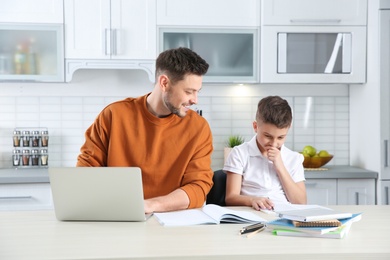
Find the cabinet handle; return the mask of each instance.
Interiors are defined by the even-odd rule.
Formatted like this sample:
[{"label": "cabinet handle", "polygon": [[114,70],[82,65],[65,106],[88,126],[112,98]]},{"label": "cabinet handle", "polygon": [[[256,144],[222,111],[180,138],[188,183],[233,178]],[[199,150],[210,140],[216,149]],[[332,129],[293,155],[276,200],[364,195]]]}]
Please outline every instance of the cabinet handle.
[{"label": "cabinet handle", "polygon": [[385,188],[385,195],[386,205],[389,205],[389,188],[387,185]]},{"label": "cabinet handle", "polygon": [[355,192],[355,199],[356,203],[354,204],[359,205],[359,192]]},{"label": "cabinet handle", "polygon": [[105,31],[104,44],[105,42],[105,55],[111,55],[112,53],[111,36],[112,38],[111,34],[111,30],[106,28]]},{"label": "cabinet handle", "polygon": [[388,163],[388,140],[384,140],[384,167],[388,167],[389,166]]},{"label": "cabinet handle", "polygon": [[334,23],[340,23],[341,21],[341,19],[290,19],[290,22],[293,23]]},{"label": "cabinet handle", "polygon": [[26,199],[32,199],[32,196],[2,196],[1,198],[0,196],[0,200],[11,200]]},{"label": "cabinet handle", "polygon": [[117,31],[116,29],[112,29],[112,55],[117,55]]}]

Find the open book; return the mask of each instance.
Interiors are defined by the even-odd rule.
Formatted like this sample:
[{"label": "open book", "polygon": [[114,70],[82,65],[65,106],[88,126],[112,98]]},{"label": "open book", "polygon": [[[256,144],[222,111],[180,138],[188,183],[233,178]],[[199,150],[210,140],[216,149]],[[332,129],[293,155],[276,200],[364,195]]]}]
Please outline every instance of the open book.
[{"label": "open book", "polygon": [[238,211],[212,204],[206,204],[203,208],[197,209],[190,209],[171,212],[158,213],[154,213],[157,219],[162,225],[169,226],[184,226],[188,225],[209,224],[232,223],[252,223],[261,222],[265,223],[266,220],[257,215],[252,212],[246,211]]}]

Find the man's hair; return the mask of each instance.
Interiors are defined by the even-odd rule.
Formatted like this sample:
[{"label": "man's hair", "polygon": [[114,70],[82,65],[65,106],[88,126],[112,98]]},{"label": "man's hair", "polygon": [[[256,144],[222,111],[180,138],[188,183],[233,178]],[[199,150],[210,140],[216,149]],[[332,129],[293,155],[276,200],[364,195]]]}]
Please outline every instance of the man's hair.
[{"label": "man's hair", "polygon": [[166,74],[169,78],[173,84],[181,80],[183,80],[185,75],[190,74],[194,74],[200,76],[206,74],[209,67],[209,64],[195,52],[187,48],[180,47],[175,49],[170,49],[163,52],[157,57],[156,64],[156,81],[159,75]]},{"label": "man's hair", "polygon": [[256,116],[256,120],[271,124],[275,125],[279,129],[290,127],[292,122],[292,112],[290,107],[287,101],[278,96],[269,96],[264,98],[259,101]]}]

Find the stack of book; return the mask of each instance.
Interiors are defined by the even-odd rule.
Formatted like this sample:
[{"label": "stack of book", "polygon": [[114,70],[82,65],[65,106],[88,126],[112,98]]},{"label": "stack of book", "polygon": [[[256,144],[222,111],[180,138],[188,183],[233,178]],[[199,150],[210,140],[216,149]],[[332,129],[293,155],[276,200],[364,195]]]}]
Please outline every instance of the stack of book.
[{"label": "stack of book", "polygon": [[283,236],[310,237],[321,238],[332,238],[341,239],[347,235],[353,223],[358,221],[362,218],[362,213],[355,214],[337,211],[323,207],[317,207],[319,208],[296,209],[297,210],[282,211],[276,212],[280,218],[267,222],[267,227],[271,229],[274,235]]}]

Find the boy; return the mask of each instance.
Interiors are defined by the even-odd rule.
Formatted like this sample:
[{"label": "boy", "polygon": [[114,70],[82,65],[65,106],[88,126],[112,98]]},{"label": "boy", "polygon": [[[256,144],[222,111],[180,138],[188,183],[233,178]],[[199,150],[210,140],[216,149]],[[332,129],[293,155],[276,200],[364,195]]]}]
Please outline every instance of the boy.
[{"label": "boy", "polygon": [[302,155],[287,148],[284,144],[287,134],[292,122],[292,114],[291,109],[287,101],[278,96],[268,96],[259,101],[256,115],[256,119],[253,123],[253,127],[256,134],[251,140],[233,148],[225,163],[223,170],[227,173],[226,194],[226,205],[235,206],[250,206],[256,210],[265,209],[271,210],[275,203],[283,203],[306,204],[306,194],[304,172],[302,163],[304,159]]}]

